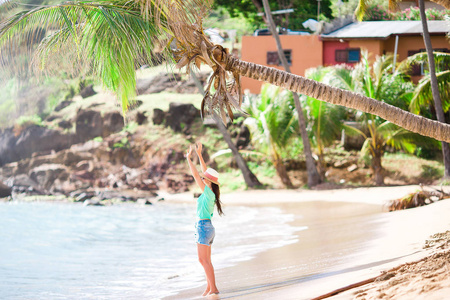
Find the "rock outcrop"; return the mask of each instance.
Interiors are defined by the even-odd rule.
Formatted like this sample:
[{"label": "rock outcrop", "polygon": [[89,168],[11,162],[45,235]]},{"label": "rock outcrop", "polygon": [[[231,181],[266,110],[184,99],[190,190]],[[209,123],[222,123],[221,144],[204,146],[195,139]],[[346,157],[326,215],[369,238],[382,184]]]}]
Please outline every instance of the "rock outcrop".
[{"label": "rock outcrop", "polygon": [[92,84],[83,88],[80,92],[81,97],[83,98],[87,98],[92,96],[96,94],[96,93],[93,88],[93,86]]},{"label": "rock outcrop", "polygon": [[11,127],[0,132],[0,166],[12,162],[31,157],[33,153],[40,152],[60,151],[69,147],[76,141],[75,136],[68,134],[64,134],[60,131],[47,128],[36,125],[31,126],[26,128],[16,136]]},{"label": "rock outcrop", "polygon": [[179,103],[170,103],[168,112],[165,115],[165,125],[170,128],[176,132],[186,132],[192,124],[196,118],[199,118],[200,114],[199,110],[195,106],[191,104]]},{"label": "rock outcrop", "polygon": [[124,121],[123,117],[120,113],[116,112],[110,112],[103,115],[103,126],[102,137],[106,137],[114,133],[118,132],[122,130],[124,125]]},{"label": "rock outcrop", "polygon": [[0,181],[0,198],[8,197],[11,196],[12,190],[9,186],[5,185],[4,183]]},{"label": "rock outcrop", "polygon": [[80,110],[77,114],[75,122],[76,124],[76,134],[80,142],[92,139],[96,137],[102,136],[103,130],[103,123],[101,113],[97,111],[91,110]]}]

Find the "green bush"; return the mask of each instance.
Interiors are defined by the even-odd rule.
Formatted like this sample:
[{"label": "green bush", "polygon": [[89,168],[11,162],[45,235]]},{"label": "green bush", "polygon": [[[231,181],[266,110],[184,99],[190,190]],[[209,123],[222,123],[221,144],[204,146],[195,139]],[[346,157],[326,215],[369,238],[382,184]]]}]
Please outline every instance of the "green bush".
[{"label": "green bush", "polygon": [[26,116],[22,116],[17,119],[16,124],[17,125],[21,127],[27,127],[33,125],[43,126],[42,121],[43,120],[39,116],[35,114],[36,115]]},{"label": "green bush", "polygon": [[420,177],[427,179],[435,179],[439,178],[443,176],[442,171],[435,167],[427,165],[422,165],[422,171],[420,175]]},{"label": "green bush", "polygon": [[416,156],[421,158],[428,159],[432,159],[436,157],[436,149],[432,149],[423,147],[417,147],[415,153]]}]

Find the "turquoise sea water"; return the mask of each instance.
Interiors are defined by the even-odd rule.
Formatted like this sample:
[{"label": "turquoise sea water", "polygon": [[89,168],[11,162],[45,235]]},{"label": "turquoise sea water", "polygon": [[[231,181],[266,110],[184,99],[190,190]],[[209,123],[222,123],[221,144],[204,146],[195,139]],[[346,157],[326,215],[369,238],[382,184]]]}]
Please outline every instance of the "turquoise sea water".
[{"label": "turquoise sea water", "polygon": [[[70,203],[20,202],[0,203],[0,299],[156,299],[175,294],[181,290],[202,285],[204,280],[203,270],[198,262],[194,238],[195,204],[175,204],[160,202],[152,206],[141,206],[134,204],[100,207],[84,206]],[[279,209],[269,207],[255,208],[234,206],[225,208],[225,217],[213,217],[213,223],[216,228],[216,236],[213,247],[213,263],[216,269],[226,267],[251,258],[265,249],[282,246],[296,241],[296,232],[306,228],[295,228],[289,225],[294,216],[282,213]]]}]

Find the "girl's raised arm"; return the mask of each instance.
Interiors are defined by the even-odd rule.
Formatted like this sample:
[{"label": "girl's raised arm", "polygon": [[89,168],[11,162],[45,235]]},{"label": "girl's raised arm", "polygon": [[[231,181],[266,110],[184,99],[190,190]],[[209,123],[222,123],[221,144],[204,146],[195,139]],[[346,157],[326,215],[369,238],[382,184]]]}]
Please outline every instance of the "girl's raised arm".
[{"label": "girl's raised arm", "polygon": [[204,191],[205,185],[200,176],[198,172],[191,159],[192,150],[192,146],[190,146],[186,153],[185,157],[187,158],[188,163],[191,173],[195,180],[197,184],[200,188],[203,192]]},{"label": "girl's raised arm", "polygon": [[202,155],[202,144],[199,142],[197,142],[196,147],[196,152],[199,158],[199,159],[201,166],[202,172],[205,172],[207,169],[207,167]]}]

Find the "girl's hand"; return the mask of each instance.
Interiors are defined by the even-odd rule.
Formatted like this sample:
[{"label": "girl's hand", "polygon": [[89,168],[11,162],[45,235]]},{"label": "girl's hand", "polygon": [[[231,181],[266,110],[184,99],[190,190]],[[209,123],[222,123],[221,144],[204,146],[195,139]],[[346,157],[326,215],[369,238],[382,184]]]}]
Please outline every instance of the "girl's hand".
[{"label": "girl's hand", "polygon": [[198,142],[196,144],[196,151],[198,155],[201,155],[202,151],[202,143]]},{"label": "girl's hand", "polygon": [[189,148],[186,152],[185,157],[189,159],[191,158],[192,150],[192,146],[189,146]]}]

